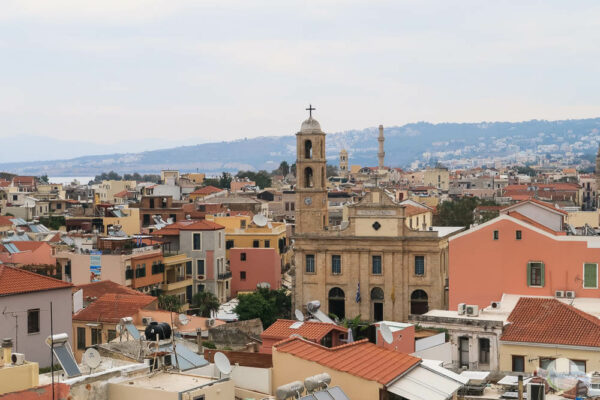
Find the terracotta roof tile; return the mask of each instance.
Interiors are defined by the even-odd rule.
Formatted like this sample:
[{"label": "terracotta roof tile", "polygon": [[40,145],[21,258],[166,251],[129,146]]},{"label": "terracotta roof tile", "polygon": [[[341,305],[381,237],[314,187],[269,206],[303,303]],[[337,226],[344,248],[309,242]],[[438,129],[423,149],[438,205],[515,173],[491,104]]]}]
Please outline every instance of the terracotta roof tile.
[{"label": "terracotta roof tile", "polygon": [[14,225],[11,219],[15,217],[0,216],[0,226],[12,226]]},{"label": "terracotta roof tile", "polygon": [[152,307],[152,303],[157,301],[156,297],[145,295],[133,295],[109,293],[103,295],[84,309],[73,315],[73,320],[82,321],[90,321],[112,323],[117,323],[121,318],[133,316],[139,312],[139,310],[148,307]]},{"label": "terracotta roof tile", "polygon": [[82,289],[84,299],[95,299],[99,298],[105,294],[109,293],[114,294],[123,294],[141,296],[145,296],[143,293],[109,280],[104,280],[100,281],[76,286],[73,288],[76,290]]},{"label": "terracotta roof tile", "polygon": [[261,337],[280,339],[288,338],[293,334],[297,334],[309,340],[319,340],[333,330],[336,330],[342,333],[346,333],[347,329],[331,323],[315,322],[306,321],[297,329],[290,328],[290,326],[299,321],[283,319],[279,319],[266,329],[261,335]]},{"label": "terracotta roof tile", "polygon": [[191,193],[191,194],[195,194],[206,195],[216,193],[223,191],[224,190],[213,186],[211,186],[210,185],[198,189]]},{"label": "terracotta roof tile", "polygon": [[181,230],[203,231],[212,230],[216,230],[225,229],[225,227],[211,221],[203,220],[185,220],[168,225],[161,229],[156,231],[152,232],[153,235],[178,235]]},{"label": "terracotta roof tile", "polygon": [[390,350],[371,344],[367,339],[332,348],[327,348],[318,344],[296,337],[292,337],[274,345],[274,351],[288,353],[303,359],[315,362],[321,365],[369,380],[376,381],[382,384],[386,384],[409,370],[420,362],[420,358]]},{"label": "terracotta roof tile", "polygon": [[539,343],[593,347],[600,347],[600,320],[571,306],[552,298],[537,298],[521,297],[508,318],[509,323],[501,337],[501,341]]},{"label": "terracotta roof tile", "polygon": [[17,294],[57,289],[68,288],[72,286],[72,284],[31,272],[13,267],[2,265],[0,265],[0,296],[5,296]]}]

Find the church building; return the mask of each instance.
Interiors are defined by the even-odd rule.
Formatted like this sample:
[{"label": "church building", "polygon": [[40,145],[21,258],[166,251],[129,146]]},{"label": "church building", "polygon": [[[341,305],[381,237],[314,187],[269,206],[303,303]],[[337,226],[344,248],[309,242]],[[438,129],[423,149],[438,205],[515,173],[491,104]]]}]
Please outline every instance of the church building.
[{"label": "church building", "polygon": [[296,225],[294,239],[295,282],[293,297],[294,308],[303,308],[309,301],[320,300],[322,312],[334,314],[339,318],[353,318],[360,314],[363,320],[384,320],[407,321],[409,314],[422,314],[431,309],[447,309],[448,245],[447,236],[442,236],[442,231],[424,231],[412,230],[405,222],[405,207],[393,201],[383,190],[375,189],[369,192],[358,202],[348,206],[347,217],[340,226],[328,226],[326,175],[325,136],[318,121],[312,118],[312,106],[310,117],[302,123],[300,131],[296,134],[297,146]]}]

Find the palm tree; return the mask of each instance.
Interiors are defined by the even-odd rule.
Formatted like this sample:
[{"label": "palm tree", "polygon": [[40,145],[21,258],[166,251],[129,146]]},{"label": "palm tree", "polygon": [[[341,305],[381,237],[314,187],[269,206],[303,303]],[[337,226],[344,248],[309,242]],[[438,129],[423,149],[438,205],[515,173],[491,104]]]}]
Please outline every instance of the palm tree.
[{"label": "palm tree", "polygon": [[210,292],[206,291],[202,291],[195,294],[192,299],[192,308],[198,309],[201,316],[204,317],[211,318],[211,311],[217,311],[220,305],[218,300],[214,294]]},{"label": "palm tree", "polygon": [[178,297],[173,295],[162,295],[158,297],[158,308],[164,310],[174,312],[179,312],[181,308],[181,304]]}]

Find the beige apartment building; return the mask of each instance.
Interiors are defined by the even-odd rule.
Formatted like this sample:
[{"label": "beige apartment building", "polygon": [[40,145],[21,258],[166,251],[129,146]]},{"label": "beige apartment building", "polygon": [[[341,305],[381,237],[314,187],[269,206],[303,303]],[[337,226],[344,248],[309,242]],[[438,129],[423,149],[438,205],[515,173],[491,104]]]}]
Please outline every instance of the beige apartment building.
[{"label": "beige apartment building", "polygon": [[448,191],[449,187],[450,175],[448,169],[444,168],[434,168],[425,170],[424,175],[424,185],[434,187],[443,191]]}]

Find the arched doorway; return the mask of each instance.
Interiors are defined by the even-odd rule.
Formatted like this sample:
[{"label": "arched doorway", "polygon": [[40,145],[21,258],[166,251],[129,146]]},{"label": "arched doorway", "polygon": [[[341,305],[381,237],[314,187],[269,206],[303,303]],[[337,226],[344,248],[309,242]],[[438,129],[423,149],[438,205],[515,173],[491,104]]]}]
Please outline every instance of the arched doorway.
[{"label": "arched doorway", "polygon": [[411,295],[411,307],[410,314],[423,314],[428,312],[428,296],[426,292],[422,290],[414,290]]},{"label": "arched doorway", "polygon": [[371,297],[373,316],[373,320],[377,322],[384,319],[383,313],[384,295],[384,290],[379,287],[374,287],[371,291]]},{"label": "arched doorway", "polygon": [[345,318],[345,293],[341,288],[335,287],[329,291],[328,301],[329,299],[329,305],[328,312],[337,316],[340,320]]}]

